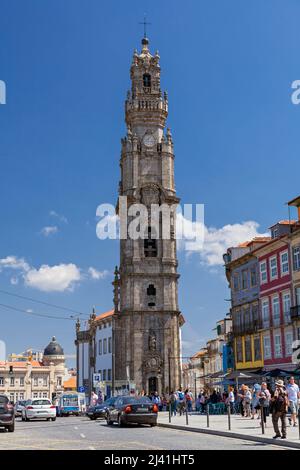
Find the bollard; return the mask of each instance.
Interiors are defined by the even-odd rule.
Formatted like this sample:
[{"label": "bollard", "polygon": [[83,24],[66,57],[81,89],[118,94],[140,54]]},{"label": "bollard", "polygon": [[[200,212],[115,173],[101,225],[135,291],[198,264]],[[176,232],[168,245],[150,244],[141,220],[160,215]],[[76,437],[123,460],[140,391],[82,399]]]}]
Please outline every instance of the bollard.
[{"label": "bollard", "polygon": [[207,417],[207,427],[209,427],[209,403],[207,403],[207,407],[206,411]]},{"label": "bollard", "polygon": [[169,423],[171,423],[171,401],[169,404]]},{"label": "bollard", "polygon": [[299,440],[300,438],[300,410],[299,408],[298,415],[298,422],[299,436]]},{"label": "bollard", "polygon": [[228,420],[228,429],[230,432],[231,428],[231,413],[230,404],[228,404],[227,406],[228,410],[227,408]]},{"label": "bollard", "polygon": [[188,411],[187,406],[185,411],[186,417],[186,425],[188,425],[189,424],[188,419]]},{"label": "bollard", "polygon": [[265,434],[265,429],[264,416],[264,412],[262,404],[260,408],[261,410],[261,420],[262,434]]}]

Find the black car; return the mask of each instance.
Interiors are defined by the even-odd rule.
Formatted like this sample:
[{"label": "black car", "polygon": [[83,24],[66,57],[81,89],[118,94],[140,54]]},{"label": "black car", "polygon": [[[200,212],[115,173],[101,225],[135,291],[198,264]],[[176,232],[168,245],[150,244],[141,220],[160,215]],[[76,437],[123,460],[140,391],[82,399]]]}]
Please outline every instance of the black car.
[{"label": "black car", "polygon": [[11,403],[6,395],[0,394],[0,427],[4,427],[5,428],[10,432],[14,432],[15,426],[15,413],[13,404]]},{"label": "black car", "polygon": [[105,419],[107,414],[108,409],[113,406],[117,398],[118,397],[112,397],[99,404],[89,407],[86,413],[88,417],[92,420],[96,420],[97,418],[101,418]]},{"label": "black car", "polygon": [[148,397],[128,396],[119,396],[116,400],[114,406],[107,411],[107,415],[106,419],[108,425],[112,425],[115,421],[121,426],[129,423],[142,424],[148,424],[151,426],[157,426],[157,420],[158,406],[152,403]]}]

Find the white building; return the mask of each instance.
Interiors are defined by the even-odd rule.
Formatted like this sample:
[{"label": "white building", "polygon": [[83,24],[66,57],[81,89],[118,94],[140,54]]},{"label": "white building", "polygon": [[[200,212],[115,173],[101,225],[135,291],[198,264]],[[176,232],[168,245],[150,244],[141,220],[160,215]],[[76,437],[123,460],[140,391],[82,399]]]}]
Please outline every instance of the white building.
[{"label": "white building", "polygon": [[[111,394],[112,382],[112,356],[113,346],[112,342],[113,338],[112,329],[112,318],[114,311],[111,310],[100,315],[96,316],[95,312],[91,315],[87,326],[83,329],[80,328],[79,320],[76,325],[76,339],[75,343],[76,347],[77,371],[77,383],[78,391],[84,390],[89,400],[93,389],[98,393],[100,388],[102,393],[108,396]],[[94,374],[98,375],[100,380],[96,382],[94,380]]]}]

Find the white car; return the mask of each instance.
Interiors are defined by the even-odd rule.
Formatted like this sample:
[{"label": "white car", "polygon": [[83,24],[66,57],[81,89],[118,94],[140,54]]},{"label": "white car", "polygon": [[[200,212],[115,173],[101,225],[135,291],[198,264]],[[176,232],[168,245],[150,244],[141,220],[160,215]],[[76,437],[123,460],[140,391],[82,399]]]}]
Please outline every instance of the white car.
[{"label": "white car", "polygon": [[49,399],[31,399],[26,401],[26,405],[22,411],[22,421],[29,421],[32,419],[39,419],[43,418],[49,420],[56,421],[56,406],[52,404]]}]

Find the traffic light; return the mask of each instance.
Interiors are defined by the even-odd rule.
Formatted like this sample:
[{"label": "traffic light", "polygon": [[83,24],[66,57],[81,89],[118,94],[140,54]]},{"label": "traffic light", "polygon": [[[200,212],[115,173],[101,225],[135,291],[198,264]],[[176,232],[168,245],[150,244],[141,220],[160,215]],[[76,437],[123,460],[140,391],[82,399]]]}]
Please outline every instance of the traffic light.
[{"label": "traffic light", "polygon": [[13,373],[13,366],[11,366],[13,365],[9,366],[9,374],[12,375]]}]

